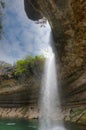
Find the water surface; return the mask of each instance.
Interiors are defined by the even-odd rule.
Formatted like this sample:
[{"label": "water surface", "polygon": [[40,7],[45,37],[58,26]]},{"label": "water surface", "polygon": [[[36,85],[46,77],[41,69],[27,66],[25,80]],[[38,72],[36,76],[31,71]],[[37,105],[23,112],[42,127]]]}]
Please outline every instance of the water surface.
[{"label": "water surface", "polygon": [[[1,119],[0,122],[0,130],[38,130],[38,121],[36,120],[29,121],[25,120],[16,120],[12,119],[14,120],[5,119]],[[72,123],[67,122],[66,124],[65,122],[65,126],[67,130],[86,130],[86,126],[80,125],[79,125]]]}]

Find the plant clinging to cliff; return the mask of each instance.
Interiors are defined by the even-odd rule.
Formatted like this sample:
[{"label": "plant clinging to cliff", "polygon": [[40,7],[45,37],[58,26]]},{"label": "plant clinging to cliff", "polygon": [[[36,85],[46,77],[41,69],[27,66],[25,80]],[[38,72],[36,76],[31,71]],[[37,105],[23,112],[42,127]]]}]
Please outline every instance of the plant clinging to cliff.
[{"label": "plant clinging to cliff", "polygon": [[30,56],[26,56],[23,60],[19,60],[17,61],[15,66],[16,70],[15,71],[15,75],[20,75],[24,74],[29,75],[33,75],[34,73],[34,67],[35,69],[37,65],[37,68],[39,65],[39,67],[43,65],[41,64],[43,64],[45,59],[44,56],[40,55],[42,56],[34,56],[36,57]]}]

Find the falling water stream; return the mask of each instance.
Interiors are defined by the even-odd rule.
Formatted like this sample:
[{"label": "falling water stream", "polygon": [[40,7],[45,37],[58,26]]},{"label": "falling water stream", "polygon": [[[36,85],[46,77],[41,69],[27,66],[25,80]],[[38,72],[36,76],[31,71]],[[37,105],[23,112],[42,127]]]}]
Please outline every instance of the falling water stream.
[{"label": "falling water stream", "polygon": [[51,53],[49,57],[47,58],[46,59],[44,70],[44,73],[42,81],[41,99],[40,104],[40,115],[39,126],[39,130],[65,130],[65,129],[62,122],[61,121],[61,125],[59,125],[57,118],[58,114],[59,116],[61,112],[60,111],[60,102],[59,95],[58,86],[57,73],[55,59],[55,55],[52,50],[51,48]]}]

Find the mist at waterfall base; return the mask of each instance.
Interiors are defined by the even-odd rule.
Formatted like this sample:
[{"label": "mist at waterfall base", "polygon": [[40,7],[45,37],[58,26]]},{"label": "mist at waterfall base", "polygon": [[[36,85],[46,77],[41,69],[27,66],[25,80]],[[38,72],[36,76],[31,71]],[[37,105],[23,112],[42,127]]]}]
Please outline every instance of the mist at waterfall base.
[{"label": "mist at waterfall base", "polygon": [[39,126],[39,130],[67,130],[64,127],[62,120],[59,126],[58,119],[58,115],[60,116],[61,111],[60,107],[60,103],[59,94],[58,87],[57,72],[55,59],[55,55],[52,49],[53,48],[50,48],[50,52],[48,53],[50,53],[47,57],[45,62],[44,71],[43,77],[42,80],[42,86],[40,96],[40,111]]}]

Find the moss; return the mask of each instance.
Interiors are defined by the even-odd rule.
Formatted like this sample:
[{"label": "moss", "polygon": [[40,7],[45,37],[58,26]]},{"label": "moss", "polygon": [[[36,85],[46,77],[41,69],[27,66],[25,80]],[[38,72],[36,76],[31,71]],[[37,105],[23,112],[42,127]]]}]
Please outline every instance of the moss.
[{"label": "moss", "polygon": [[86,108],[85,107],[83,108],[78,108],[74,110],[73,108],[70,112],[70,121],[73,122],[79,123],[86,124]]},{"label": "moss", "polygon": [[86,114],[85,108],[80,108],[82,109],[78,109],[70,112],[71,116],[72,114],[76,115],[74,116],[79,115],[85,111]]}]

